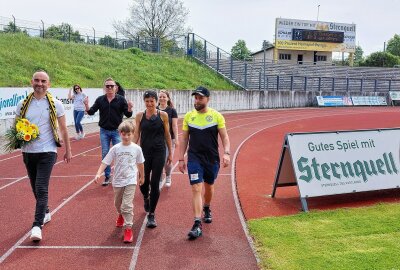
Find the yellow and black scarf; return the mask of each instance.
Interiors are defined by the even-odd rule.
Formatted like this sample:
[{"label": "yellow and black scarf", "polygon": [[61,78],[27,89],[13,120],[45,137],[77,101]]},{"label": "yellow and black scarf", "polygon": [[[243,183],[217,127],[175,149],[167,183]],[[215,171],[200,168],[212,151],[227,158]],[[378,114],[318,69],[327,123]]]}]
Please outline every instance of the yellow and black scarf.
[{"label": "yellow and black scarf", "polygon": [[[56,109],[52,95],[48,92],[46,92],[46,97],[49,104],[49,108],[51,127],[52,127],[53,135],[57,147],[61,147],[60,140],[58,134],[58,126]],[[22,104],[22,106],[20,112],[20,116],[21,118],[25,118],[26,113],[33,98],[33,93],[32,91],[25,99]]]}]

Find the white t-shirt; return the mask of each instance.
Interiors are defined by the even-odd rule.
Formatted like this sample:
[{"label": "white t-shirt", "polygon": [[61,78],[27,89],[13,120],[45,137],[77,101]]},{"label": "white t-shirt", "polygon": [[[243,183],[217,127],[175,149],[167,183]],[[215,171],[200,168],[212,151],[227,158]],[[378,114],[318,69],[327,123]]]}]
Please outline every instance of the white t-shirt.
[{"label": "white t-shirt", "polygon": [[107,165],[112,165],[110,164],[114,161],[115,166],[114,170],[114,174],[112,184],[115,187],[122,187],[133,184],[137,184],[137,172],[138,172],[136,164],[140,163],[144,163],[145,160],[142,151],[141,147],[134,143],[127,146],[123,145],[122,142],[113,146],[108,153],[104,158],[102,162]]},{"label": "white t-shirt", "polygon": [[81,92],[77,94],[75,94],[73,95],[74,99],[74,110],[79,111],[85,111],[84,99],[86,98],[86,94]]},{"label": "white t-shirt", "polygon": [[[53,132],[50,121],[49,104],[46,96],[39,100],[33,97],[31,102],[27,110],[25,117],[27,119],[32,123],[36,124],[39,129],[39,138],[28,144],[22,147],[22,152],[32,153],[51,152],[57,152],[57,147],[55,143],[54,138]],[[57,118],[62,117],[65,113],[63,105],[59,100],[54,97],[53,98],[56,110]],[[24,100],[21,100],[17,105],[16,111],[16,115],[20,117],[20,111]]]}]

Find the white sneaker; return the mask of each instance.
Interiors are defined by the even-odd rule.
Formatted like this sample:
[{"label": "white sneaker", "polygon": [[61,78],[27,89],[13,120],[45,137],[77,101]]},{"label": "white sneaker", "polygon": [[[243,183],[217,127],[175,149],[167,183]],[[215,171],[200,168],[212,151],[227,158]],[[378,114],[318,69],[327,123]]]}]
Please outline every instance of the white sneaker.
[{"label": "white sneaker", "polygon": [[80,139],[83,139],[84,138],[86,134],[85,133],[81,133],[80,135]]},{"label": "white sneaker", "polygon": [[31,234],[30,239],[33,241],[38,241],[42,240],[42,231],[40,227],[38,226],[34,226],[31,231]]},{"label": "white sneaker", "polygon": [[172,181],[171,176],[166,176],[165,186],[167,187],[171,187]]},{"label": "white sneaker", "polygon": [[165,180],[166,179],[162,178],[159,183],[159,190],[162,190],[163,186],[164,186]]},{"label": "white sneaker", "polygon": [[80,140],[81,139],[81,135],[79,134],[78,133],[75,137],[75,140]]},{"label": "white sneaker", "polygon": [[44,218],[43,225],[51,221],[51,216],[50,212],[48,213],[46,213]]}]

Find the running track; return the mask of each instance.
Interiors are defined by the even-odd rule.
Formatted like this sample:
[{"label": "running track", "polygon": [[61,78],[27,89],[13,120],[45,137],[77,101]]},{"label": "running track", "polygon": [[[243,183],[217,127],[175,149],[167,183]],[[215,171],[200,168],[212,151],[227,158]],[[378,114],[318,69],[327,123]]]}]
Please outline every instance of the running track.
[{"label": "running track", "polygon": [[[130,245],[122,244],[122,230],[115,227],[115,214],[112,187],[102,187],[93,183],[93,177],[98,168],[101,156],[98,133],[92,134],[83,140],[72,142],[73,160],[69,165],[61,162],[62,152],[52,174],[49,203],[52,213],[52,221],[43,228],[43,241],[38,244],[31,243],[28,238],[34,211],[34,202],[20,152],[0,156],[0,167],[2,174],[0,181],[0,207],[1,211],[0,236],[0,269],[7,269],[250,269],[258,269],[256,256],[253,252],[251,240],[247,233],[244,216],[250,218],[298,213],[300,206],[297,189],[293,187],[279,188],[275,199],[269,198],[284,136],[287,132],[397,127],[400,116],[398,108],[307,108],[309,109],[268,110],[225,114],[229,134],[231,141],[232,167],[221,168],[212,207],[214,219],[212,224],[203,224],[204,235],[196,241],[186,241],[186,235],[192,224],[191,203],[191,193],[186,174],[174,173],[172,188],[162,190],[156,213],[156,218],[159,226],[154,230],[145,229],[145,216],[142,197],[138,188],[135,198],[134,243]],[[309,209],[348,206],[354,205],[354,199],[342,195],[340,204],[334,198],[309,201]],[[376,198],[392,201],[399,197],[395,192],[381,192],[355,199],[355,203],[361,205],[375,202]]]}]

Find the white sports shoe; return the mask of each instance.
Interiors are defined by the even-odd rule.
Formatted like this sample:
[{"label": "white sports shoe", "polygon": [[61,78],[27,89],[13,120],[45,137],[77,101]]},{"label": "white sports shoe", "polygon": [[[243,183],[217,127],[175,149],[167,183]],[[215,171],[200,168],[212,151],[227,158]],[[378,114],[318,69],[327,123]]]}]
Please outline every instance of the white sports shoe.
[{"label": "white sports shoe", "polygon": [[171,176],[166,176],[165,186],[167,187],[171,187],[172,181]]},{"label": "white sports shoe", "polygon": [[81,139],[81,135],[79,134],[78,133],[75,137],[75,140],[80,140]]},{"label": "white sports shoe", "polygon": [[82,132],[81,134],[80,132],[80,139],[83,139],[84,138],[86,134]]},{"label": "white sports shoe", "polygon": [[162,178],[159,183],[159,190],[162,190],[163,186],[164,186],[165,180],[166,179]]},{"label": "white sports shoe", "polygon": [[43,225],[51,221],[51,216],[50,212],[48,213],[46,213],[44,218]]},{"label": "white sports shoe", "polygon": [[31,231],[31,234],[30,239],[33,241],[38,241],[42,240],[42,231],[40,227],[38,226],[34,226]]}]

